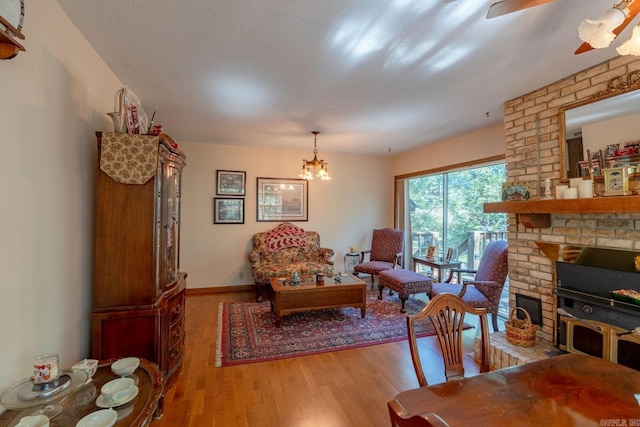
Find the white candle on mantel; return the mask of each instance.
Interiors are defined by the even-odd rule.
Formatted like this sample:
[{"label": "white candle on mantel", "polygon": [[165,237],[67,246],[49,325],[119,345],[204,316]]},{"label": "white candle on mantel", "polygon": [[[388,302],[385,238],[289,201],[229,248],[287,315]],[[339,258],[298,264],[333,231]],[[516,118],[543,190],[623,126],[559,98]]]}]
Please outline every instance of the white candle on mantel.
[{"label": "white candle on mantel", "polygon": [[556,193],[556,199],[558,199],[559,200],[564,198],[564,193],[569,187],[566,185],[559,185],[555,187]]},{"label": "white candle on mantel", "polygon": [[593,190],[592,181],[590,180],[585,180],[579,183],[578,191],[578,194],[579,198],[592,198],[593,196]]},{"label": "white candle on mantel", "polygon": [[576,188],[567,188],[564,192],[564,199],[577,199],[578,193],[578,189]]}]

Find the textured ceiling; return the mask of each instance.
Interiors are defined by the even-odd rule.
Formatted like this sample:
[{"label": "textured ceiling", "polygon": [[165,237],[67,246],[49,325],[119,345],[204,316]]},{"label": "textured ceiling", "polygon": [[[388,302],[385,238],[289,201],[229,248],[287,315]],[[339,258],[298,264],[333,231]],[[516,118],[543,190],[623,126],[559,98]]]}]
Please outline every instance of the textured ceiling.
[{"label": "textured ceiling", "polygon": [[[502,103],[616,56],[614,47],[573,55],[580,44],[576,29],[583,18],[595,18],[612,5],[610,0],[560,0],[489,20],[484,17],[492,1],[462,0],[193,0],[187,2],[163,0],[57,0],[61,7],[122,82],[130,87],[140,98],[149,116],[156,111],[155,121],[177,141],[306,149],[313,148],[312,130],[320,130],[318,150],[377,154],[398,152],[501,122]],[[631,35],[631,24],[612,45],[617,46]]]}]

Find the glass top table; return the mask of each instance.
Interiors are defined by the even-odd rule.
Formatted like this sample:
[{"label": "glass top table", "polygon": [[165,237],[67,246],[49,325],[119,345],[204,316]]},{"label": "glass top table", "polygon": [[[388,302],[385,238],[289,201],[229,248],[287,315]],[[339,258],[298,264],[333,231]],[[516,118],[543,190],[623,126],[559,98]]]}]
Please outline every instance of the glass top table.
[{"label": "glass top table", "polygon": [[[89,413],[102,409],[97,403],[101,388],[105,383],[119,377],[111,372],[111,365],[116,359],[101,362],[96,373],[90,381],[84,381],[88,378],[84,372],[72,375],[72,384],[62,392],[45,399],[40,398],[26,402],[22,400],[18,403],[11,400],[8,405],[12,409],[0,414],[0,427],[12,427],[17,425],[24,416],[30,415],[47,405],[61,405],[61,412],[50,419],[50,427],[60,427],[75,426],[79,420]],[[130,377],[134,379],[135,383],[139,390],[138,394],[132,400],[112,409],[117,410],[118,416],[115,426],[145,426],[149,424],[155,415],[161,414],[161,397],[163,389],[163,375],[155,364],[141,358],[140,365]],[[21,388],[22,381],[11,387]],[[73,372],[64,370],[65,373]]]}]

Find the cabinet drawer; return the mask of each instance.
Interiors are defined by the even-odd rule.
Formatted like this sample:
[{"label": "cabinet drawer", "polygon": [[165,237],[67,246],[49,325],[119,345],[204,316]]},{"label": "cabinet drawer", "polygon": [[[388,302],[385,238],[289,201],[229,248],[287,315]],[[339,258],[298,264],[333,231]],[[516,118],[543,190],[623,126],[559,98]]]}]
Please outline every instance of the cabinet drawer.
[{"label": "cabinet drawer", "polygon": [[169,348],[174,347],[178,341],[182,341],[185,333],[184,328],[185,321],[183,317],[174,323],[169,326]]},{"label": "cabinet drawer", "polygon": [[183,317],[184,311],[184,293],[181,293],[169,302],[169,309],[168,316],[170,325],[174,323],[179,319]]},{"label": "cabinet drawer", "polygon": [[175,346],[174,346],[169,349],[168,356],[167,361],[168,359],[168,372],[171,373],[178,362],[182,361],[184,346],[184,341],[181,339],[179,339]]}]

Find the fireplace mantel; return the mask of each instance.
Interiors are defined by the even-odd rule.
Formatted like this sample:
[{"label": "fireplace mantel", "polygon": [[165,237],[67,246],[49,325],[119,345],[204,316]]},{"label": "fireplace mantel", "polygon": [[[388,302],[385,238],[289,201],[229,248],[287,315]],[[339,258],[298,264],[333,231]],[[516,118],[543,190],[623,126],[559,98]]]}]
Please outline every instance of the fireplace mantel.
[{"label": "fireplace mantel", "polygon": [[578,213],[640,213],[640,195],[618,196],[605,197],[601,196],[590,198],[564,200],[542,199],[519,201],[509,201],[489,203],[484,204],[484,213],[514,213],[518,215],[518,221],[526,228],[549,228],[551,214]]}]

